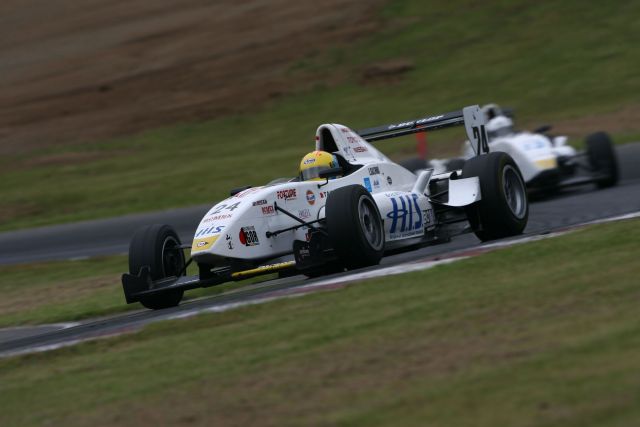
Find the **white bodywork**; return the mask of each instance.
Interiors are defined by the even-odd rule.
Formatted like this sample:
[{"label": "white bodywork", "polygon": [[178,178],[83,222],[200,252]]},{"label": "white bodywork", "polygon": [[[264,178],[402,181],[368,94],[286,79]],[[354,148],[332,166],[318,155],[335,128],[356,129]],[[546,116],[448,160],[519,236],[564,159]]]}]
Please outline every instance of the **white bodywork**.
[{"label": "white bodywork", "polygon": [[[546,136],[542,134],[531,133],[526,132],[515,132],[511,134],[493,139],[489,141],[490,152],[497,151],[509,153],[518,166],[526,183],[529,182],[540,173],[549,169],[554,169],[558,167],[558,157],[563,156],[568,157],[572,157],[576,155],[576,151],[573,147],[566,145],[567,138],[563,136],[555,137],[553,142]],[[465,144],[463,157],[467,159],[473,156],[474,153],[468,141]]]},{"label": "white bodywork", "polygon": [[[428,170],[417,176],[389,159],[348,127],[338,124],[326,124],[319,127],[316,134],[316,149],[338,153],[350,164],[359,168],[346,176],[330,180],[293,182],[250,188],[224,200],[212,207],[200,222],[194,237],[191,254],[195,261],[221,266],[229,259],[238,259],[259,261],[292,253],[293,240],[306,241],[309,228],[305,226],[267,238],[267,233],[301,224],[275,208],[276,205],[307,222],[323,218],[326,200],[331,191],[337,188],[354,184],[362,185],[372,194],[384,223],[386,249],[412,244],[424,236],[425,232],[436,227],[432,204],[428,192],[429,181],[438,177]],[[473,178],[450,180],[449,199],[447,203],[438,203],[459,207],[481,199],[478,177]],[[449,174],[438,176],[446,179]]]}]

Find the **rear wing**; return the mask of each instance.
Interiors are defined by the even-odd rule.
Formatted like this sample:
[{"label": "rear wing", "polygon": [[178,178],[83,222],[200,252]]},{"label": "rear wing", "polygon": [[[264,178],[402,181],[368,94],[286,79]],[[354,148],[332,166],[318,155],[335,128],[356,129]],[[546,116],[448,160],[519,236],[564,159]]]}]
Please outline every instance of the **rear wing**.
[{"label": "rear wing", "polygon": [[364,129],[355,132],[368,142],[372,142],[411,134],[421,132],[446,128],[461,125],[465,125],[467,136],[476,155],[485,154],[489,152],[488,139],[485,127],[486,121],[485,116],[478,105],[464,107],[461,111],[457,111],[436,115],[428,116],[423,118]]}]

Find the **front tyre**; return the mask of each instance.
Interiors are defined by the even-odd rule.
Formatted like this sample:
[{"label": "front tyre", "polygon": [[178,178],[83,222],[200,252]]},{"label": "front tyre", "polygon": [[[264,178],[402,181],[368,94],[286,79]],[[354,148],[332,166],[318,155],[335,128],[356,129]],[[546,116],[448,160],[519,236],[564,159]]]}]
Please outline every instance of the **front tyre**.
[{"label": "front tyre", "polygon": [[485,155],[474,157],[466,161],[462,169],[463,179],[475,176],[479,178],[482,199],[465,208],[472,229],[478,238],[483,241],[491,240],[521,234],[527,224],[529,209],[527,194],[525,184],[519,169],[512,158],[506,152],[495,152]]},{"label": "front tyre", "polygon": [[384,231],[381,218],[376,203],[368,191],[360,185],[350,185],[332,191],[328,196],[325,208],[326,212],[326,222],[330,243],[335,250],[341,263],[348,269],[354,269],[379,264],[384,250]]},{"label": "front tyre", "polygon": [[[149,266],[151,278],[154,281],[171,277],[177,277],[184,270],[185,260],[179,237],[173,228],[167,225],[156,224],[139,229],[134,235],[130,244],[129,253],[129,270],[132,275],[138,275],[142,267]],[[141,297],[139,302],[145,307],[151,309],[159,309],[177,306],[183,297],[183,290],[178,289],[168,291],[160,294]]]},{"label": "front tyre", "polygon": [[619,177],[617,160],[611,139],[607,133],[603,132],[597,132],[586,137],[586,150],[590,165],[593,171],[602,177],[596,181],[596,185],[601,188],[611,187],[617,183]]}]

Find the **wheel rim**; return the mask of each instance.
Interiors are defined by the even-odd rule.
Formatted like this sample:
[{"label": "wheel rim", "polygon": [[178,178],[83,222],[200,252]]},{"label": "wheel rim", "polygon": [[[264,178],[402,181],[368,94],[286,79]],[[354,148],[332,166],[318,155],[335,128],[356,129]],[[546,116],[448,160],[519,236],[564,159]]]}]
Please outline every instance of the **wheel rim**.
[{"label": "wheel rim", "polygon": [[180,246],[177,240],[173,236],[169,236],[163,241],[162,252],[162,257],[163,273],[164,277],[178,276],[184,265],[184,256],[179,247]]},{"label": "wheel rim", "polygon": [[503,170],[503,190],[508,205],[512,213],[518,218],[523,218],[526,213],[526,190],[523,182],[518,172],[510,165],[506,165]]},{"label": "wheel rim", "polygon": [[358,208],[358,212],[361,230],[362,230],[365,238],[369,244],[374,250],[378,250],[382,249],[383,243],[383,234],[381,222],[376,208],[368,197],[362,196],[359,201]]}]

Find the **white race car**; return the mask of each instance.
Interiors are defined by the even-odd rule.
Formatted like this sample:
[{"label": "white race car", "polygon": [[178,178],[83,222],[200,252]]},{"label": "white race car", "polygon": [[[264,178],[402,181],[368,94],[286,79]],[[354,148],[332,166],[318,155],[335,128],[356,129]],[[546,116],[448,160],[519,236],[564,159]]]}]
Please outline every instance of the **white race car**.
[{"label": "white race car", "polygon": [[[290,270],[313,276],[378,264],[385,253],[445,239],[464,230],[472,230],[482,241],[520,234],[528,222],[528,202],[524,181],[516,163],[507,153],[488,153],[484,114],[477,105],[459,111],[358,131],[339,124],[323,124],[316,130],[316,149],[335,157],[339,166],[321,171],[317,180],[303,181],[299,178],[233,191],[230,197],[214,205],[200,222],[191,244],[183,245],[175,231],[169,225],[151,225],[136,232],[130,245],[129,272],[121,277],[127,303],[139,302],[152,310],[178,305],[186,289],[211,286],[260,274]],[[426,169],[417,175],[390,160],[372,145],[373,141],[463,124],[477,154],[467,161],[461,171],[438,174]],[[199,275],[185,276],[186,268],[193,261],[199,266]],[[191,258],[186,262],[183,250],[191,248]]]},{"label": "white race car", "polygon": [[[489,139],[489,148],[491,152],[506,152],[512,157],[520,169],[530,193],[552,193],[561,188],[585,184],[594,183],[600,188],[614,186],[618,180],[618,168],[616,156],[610,137],[605,132],[597,132],[586,137],[584,151],[579,151],[566,144],[568,137],[547,135],[552,126],[543,126],[532,132],[514,130],[511,111],[504,111],[494,104],[490,104],[482,108],[488,122],[486,128]],[[432,160],[429,166],[440,172],[460,169],[466,159],[473,157],[474,152],[468,140],[463,149],[463,157],[444,161],[440,160]],[[414,166],[413,170],[420,169]]]}]

